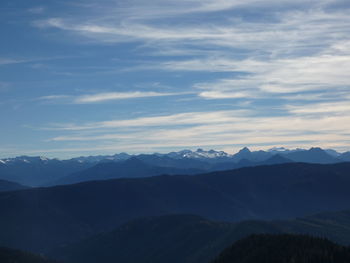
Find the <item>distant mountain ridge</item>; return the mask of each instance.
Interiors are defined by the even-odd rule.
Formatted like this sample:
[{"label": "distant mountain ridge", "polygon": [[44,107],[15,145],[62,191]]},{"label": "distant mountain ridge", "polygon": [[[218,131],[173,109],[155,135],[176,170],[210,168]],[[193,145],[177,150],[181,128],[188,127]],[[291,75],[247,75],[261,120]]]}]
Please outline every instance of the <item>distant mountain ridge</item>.
[{"label": "distant mountain ridge", "polygon": [[322,154],[326,156],[338,157],[338,160],[344,160],[350,157],[350,151],[341,153],[331,149],[327,149],[325,150],[318,147],[313,147],[308,150],[299,148],[295,149],[289,149],[281,147],[275,147],[265,151],[264,150],[252,151],[247,147],[244,147],[235,154],[230,154],[223,151],[216,151],[212,149],[207,151],[199,148],[195,151],[189,150],[183,150],[176,152],[145,154],[136,154],[131,155],[126,153],[119,153],[112,155],[86,156],[82,156],[64,160],[60,160],[56,158],[52,159],[41,156],[32,157],[30,156],[22,156],[11,158],[0,159],[0,164],[6,164],[22,162],[29,163],[38,162],[46,162],[54,160],[61,161],[72,161],[96,163],[103,161],[122,161],[136,156],[137,157],[143,155],[154,156],[164,156],[175,159],[216,159],[221,160],[230,159],[239,160],[243,159],[262,161],[276,154],[283,155],[298,156],[301,152],[303,155],[312,154]]},{"label": "distant mountain ridge", "polygon": [[193,175],[213,171],[221,171],[261,165],[269,165],[287,163],[291,163],[292,161],[280,155],[274,155],[266,160],[261,162],[254,162],[244,159],[237,163],[230,161],[215,163],[206,162],[202,160],[185,158],[181,159],[174,159],[167,156],[149,155],[137,155],[139,156],[132,157],[124,161],[116,162],[101,162],[92,167],[76,173],[64,177],[52,183],[52,185],[69,184],[98,180],[104,180],[122,178],[137,178],[161,175]]},{"label": "distant mountain ridge", "polygon": [[[159,170],[159,174],[149,173],[142,174],[138,171],[139,178],[148,175],[174,174],[177,168],[179,174],[183,174],[187,168],[189,174],[197,172],[234,169],[251,166],[292,162],[319,163],[336,163],[344,161],[350,161],[350,152],[340,154],[333,150],[323,150],[320,148],[312,148],[308,150],[300,149],[290,150],[283,148],[273,148],[267,151],[250,151],[246,146],[237,153],[232,155],[221,151],[197,149],[196,151],[186,150],[164,154],[157,153],[149,154],[130,155],[126,153],[121,153],[113,155],[78,157],[67,160],[51,159],[43,157],[33,157],[23,156],[5,159],[0,160],[0,179],[11,181],[30,186],[38,186],[53,185],[59,182],[75,182],[102,179],[107,179],[97,174],[90,179],[80,180],[66,179],[71,175],[72,179],[78,173],[89,174],[86,170],[102,163],[108,163],[112,162],[117,163],[124,162],[132,158],[136,158],[148,165],[154,166],[153,171]],[[123,177],[137,177],[131,171],[125,172]],[[116,171],[114,177],[107,178],[120,178]],[[166,168],[174,168],[169,173]]]},{"label": "distant mountain ridge", "polygon": [[120,178],[137,178],[154,176],[159,175],[172,175],[179,175],[183,174],[187,175],[203,173],[205,170],[196,169],[192,168],[184,169],[172,167],[168,167],[152,166],[136,157],[132,157],[122,162],[103,162],[99,163],[92,167],[87,169],[80,172],[75,173],[65,177],[61,178],[54,183],[57,184],[70,184],[88,181],[99,180],[104,180]]},{"label": "distant mountain ridge", "polygon": [[72,160],[66,160],[50,159],[42,157],[34,157],[22,156],[14,158],[6,159],[2,159],[2,162],[0,164],[0,179],[18,183],[28,186],[39,186],[48,184],[60,178],[68,175],[75,172],[83,170],[95,165],[95,163],[83,162]]}]

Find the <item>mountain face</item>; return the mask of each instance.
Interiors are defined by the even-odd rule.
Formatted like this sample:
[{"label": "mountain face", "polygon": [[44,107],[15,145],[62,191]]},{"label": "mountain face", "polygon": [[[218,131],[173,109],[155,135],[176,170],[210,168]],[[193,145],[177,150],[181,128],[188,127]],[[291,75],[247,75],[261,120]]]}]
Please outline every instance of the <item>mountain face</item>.
[{"label": "mountain face", "polygon": [[245,221],[238,223],[227,223],[212,221],[201,217],[188,215],[171,215],[133,220],[110,232],[99,234],[79,242],[61,247],[52,251],[50,256],[66,262],[79,263],[110,262],[122,262],[127,263],[135,262],[142,263],[147,262],[160,263],[164,262],[175,263],[179,262],[190,263],[208,262],[215,257],[224,249],[236,241],[254,234],[276,234],[291,233],[312,235],[318,237],[326,237],[333,241],[345,245],[350,245],[350,211],[332,213],[326,213],[298,219],[285,221]]},{"label": "mountain face", "polygon": [[350,152],[346,152],[342,154],[338,157],[342,160],[345,161],[350,162]]},{"label": "mountain face", "polygon": [[137,155],[135,158],[149,165],[161,167],[167,167],[183,169],[196,169],[204,171],[204,170],[208,170],[211,168],[211,164],[205,160],[202,160],[194,158],[172,158],[166,155],[148,154],[150,155],[142,154],[141,155]]},{"label": "mountain face", "polygon": [[262,162],[254,162],[244,159],[237,163],[231,162],[223,162],[212,164],[201,160],[184,158],[185,159],[174,159],[166,156],[150,155],[139,155],[135,157],[132,157],[124,161],[114,162],[101,162],[90,168],[59,179],[53,183],[53,185],[68,184],[97,180],[103,180],[121,178],[130,178],[147,177],[161,175],[181,175],[183,174],[192,175],[212,171],[219,171],[223,170],[236,169],[244,167],[279,164],[294,162],[280,155],[275,155]]},{"label": "mountain face", "polygon": [[9,191],[20,190],[25,189],[28,187],[19,184],[17,183],[12,182],[4,180],[0,180],[0,192]]},{"label": "mountain face", "polygon": [[187,150],[185,150],[177,152],[173,152],[166,154],[159,154],[157,155],[164,156],[165,156],[176,159],[181,159],[185,158],[192,159],[208,159],[206,160],[215,159],[225,159],[230,157],[232,155],[230,155],[225,152],[212,150],[206,151],[200,148],[195,151]]},{"label": "mountain face", "polygon": [[255,151],[251,152],[247,147],[242,148],[239,152],[235,154],[231,157],[233,161],[238,162],[242,160],[247,160],[253,162],[261,162],[266,160],[272,156],[273,154],[263,151]]},{"label": "mountain face", "polygon": [[317,163],[323,163],[323,164],[340,162],[340,159],[336,159],[338,158],[332,156],[325,151],[320,148],[312,148],[308,150],[298,151],[286,154],[285,157],[291,160],[296,162]]},{"label": "mountain face", "polygon": [[292,163],[293,161],[281,155],[277,154],[271,156],[265,160],[263,161],[257,162],[251,161],[247,159],[240,159],[237,163],[232,161],[228,162],[222,162],[214,164],[208,169],[211,171],[220,171],[236,169],[247,167],[261,166],[266,165],[270,165],[288,163]]},{"label": "mountain face", "polygon": [[339,263],[345,263],[350,261],[350,249],[336,244],[324,239],[306,236],[296,235],[272,235],[266,234],[264,235],[254,235],[238,241],[230,247],[226,249],[214,260],[210,263],[239,263],[243,262],[248,263],[252,263],[291,262],[316,263],[326,262]]},{"label": "mountain face", "polygon": [[281,155],[277,154],[275,155],[274,155],[269,158],[260,164],[263,165],[269,165],[280,164],[289,163],[293,162],[293,161]]},{"label": "mountain face", "polygon": [[121,153],[113,155],[108,155],[90,156],[83,156],[70,159],[72,161],[76,161],[86,163],[97,163],[107,161],[115,161],[115,162],[119,161],[123,161],[128,159],[133,156],[126,153]]},{"label": "mountain face", "polygon": [[111,230],[120,225],[138,217],[155,216],[170,214],[195,214],[211,219],[230,221],[239,221],[247,219],[282,219],[320,212],[347,209],[350,202],[350,178],[349,174],[350,163],[344,163],[328,165],[293,163],[253,167],[199,175],[159,176],[146,178],[128,179],[89,182],[72,185],[33,189],[12,192],[0,193],[0,209],[3,215],[0,219],[0,245],[4,245],[41,252],[50,248],[81,239],[97,232]]},{"label": "mountain face", "polygon": [[94,165],[94,163],[82,162],[70,160],[65,160],[49,159],[42,157],[32,157],[22,156],[17,158],[7,159],[3,159],[0,165],[0,179],[6,180],[30,186],[39,186],[48,184],[60,178],[68,175],[74,172],[86,169]]},{"label": "mountain face", "polygon": [[204,172],[203,170],[195,169],[183,169],[171,167],[164,167],[152,166],[140,160],[139,161],[139,157],[133,157],[122,162],[108,162],[100,163],[90,168],[63,178],[59,179],[55,184],[69,184],[82,182],[86,181],[101,180],[113,179],[120,178],[128,178],[147,177],[159,175],[172,174],[193,174],[197,173]]}]

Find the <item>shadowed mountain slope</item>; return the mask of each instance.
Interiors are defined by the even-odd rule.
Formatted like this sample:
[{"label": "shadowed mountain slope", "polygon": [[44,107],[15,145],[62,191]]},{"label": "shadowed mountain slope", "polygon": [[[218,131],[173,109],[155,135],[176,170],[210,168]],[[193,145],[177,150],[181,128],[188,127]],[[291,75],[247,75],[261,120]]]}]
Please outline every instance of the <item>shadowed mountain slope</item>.
[{"label": "shadowed mountain slope", "polygon": [[297,151],[285,154],[285,157],[291,160],[296,162],[315,163],[321,163],[325,164],[330,163],[336,163],[341,161],[337,158],[332,156],[322,149],[317,147],[306,150]]},{"label": "shadowed mountain slope", "polygon": [[345,163],[326,165],[294,163],[262,166],[191,176],[159,176],[147,178],[110,180],[89,182],[72,185],[24,190],[13,192],[0,193],[0,208],[4,216],[0,217],[0,245],[3,245],[36,251],[42,251],[68,242],[75,241],[99,231],[108,231],[126,222],[139,217],[164,215],[169,214],[196,214],[210,219],[230,221],[239,221],[249,219],[279,219],[290,218],[325,211],[340,210],[349,208],[350,198],[350,163]]},{"label": "shadowed mountain slope", "polygon": [[[75,173],[60,179],[61,180],[56,181],[56,184],[70,184],[82,182],[86,181],[99,180],[104,180],[120,178],[130,178],[147,177],[159,175],[170,174],[193,174],[203,172],[205,171],[203,170],[191,168],[186,169],[182,169],[174,167],[163,167],[151,165],[142,161],[137,157],[131,157],[130,159],[120,162],[108,162],[100,163],[90,168],[77,173]],[[161,162],[161,160],[168,159],[172,159],[163,157],[164,158],[157,158],[157,161]],[[176,163],[171,163],[176,166]]]},{"label": "shadowed mountain slope", "polygon": [[346,152],[342,154],[341,154],[340,158],[344,161],[346,161],[350,162],[350,152]]},{"label": "shadowed mountain slope", "polygon": [[16,182],[24,185],[33,186],[39,186],[49,184],[59,179],[72,173],[86,169],[94,165],[94,163],[81,162],[77,160],[65,160],[49,159],[41,157],[32,157],[22,156],[20,157],[14,158],[6,160],[0,160],[0,179],[7,180],[12,182]]},{"label": "shadowed mountain slope", "polygon": [[324,213],[309,217],[286,221],[246,221],[238,223],[225,223],[208,220],[197,216],[183,215],[173,215],[140,219],[127,223],[113,231],[97,235],[75,244],[65,246],[52,252],[52,256],[68,262],[83,263],[92,263],[100,261],[107,262],[121,262],[128,263],[135,262],[144,263],[148,262],[159,263],[165,262],[174,263],[178,262],[191,263],[207,262],[220,253],[223,249],[239,239],[244,238],[252,234],[261,234],[265,233],[276,234],[286,233],[305,234],[328,238],[334,241],[346,245],[350,244],[350,210],[336,213]]},{"label": "shadowed mountain slope", "polygon": [[29,188],[27,187],[17,183],[12,182],[5,180],[0,180],[0,192],[8,191],[19,190]]}]

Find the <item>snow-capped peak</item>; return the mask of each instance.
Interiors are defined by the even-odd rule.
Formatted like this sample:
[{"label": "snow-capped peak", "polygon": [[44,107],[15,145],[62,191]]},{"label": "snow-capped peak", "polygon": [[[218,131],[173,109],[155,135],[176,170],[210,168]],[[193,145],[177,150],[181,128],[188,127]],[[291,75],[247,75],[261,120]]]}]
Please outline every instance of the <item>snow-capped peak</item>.
[{"label": "snow-capped peak", "polygon": [[49,159],[45,157],[41,156],[38,158],[42,161],[48,161]]},{"label": "snow-capped peak", "polygon": [[287,151],[289,150],[284,147],[274,147],[272,148],[271,148],[267,151],[270,152],[282,152]]},{"label": "snow-capped peak", "polygon": [[295,152],[300,151],[305,151],[305,149],[298,148],[294,149],[290,149],[283,147],[274,147],[268,150],[268,152],[275,154],[282,154]]},{"label": "snow-capped peak", "polygon": [[41,156],[34,157],[28,156],[18,156],[18,157],[3,159],[2,158],[1,163],[6,164],[24,163],[44,162],[47,162],[51,159]]},{"label": "snow-capped peak", "polygon": [[230,155],[223,151],[218,151],[212,150],[206,151],[200,148],[195,151],[192,151],[188,150],[185,152],[182,151],[182,157],[185,158],[214,158],[227,157]]}]

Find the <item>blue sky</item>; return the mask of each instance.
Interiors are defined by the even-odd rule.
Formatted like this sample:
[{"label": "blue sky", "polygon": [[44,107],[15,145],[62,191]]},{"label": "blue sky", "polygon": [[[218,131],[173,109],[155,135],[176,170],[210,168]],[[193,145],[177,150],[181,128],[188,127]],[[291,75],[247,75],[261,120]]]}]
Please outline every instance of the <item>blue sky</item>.
[{"label": "blue sky", "polygon": [[123,151],[131,153],[146,152],[164,152],[189,148],[219,149],[233,152],[245,145],[255,149],[267,149],[278,145],[292,148],[318,146],[345,151],[350,149],[350,2],[334,0],[284,0],[248,0],[244,1],[232,0],[100,0],[68,1],[42,0],[2,0],[0,4],[0,107],[1,117],[0,142],[0,158],[18,155],[43,155],[62,158],[91,154],[110,154]]}]

